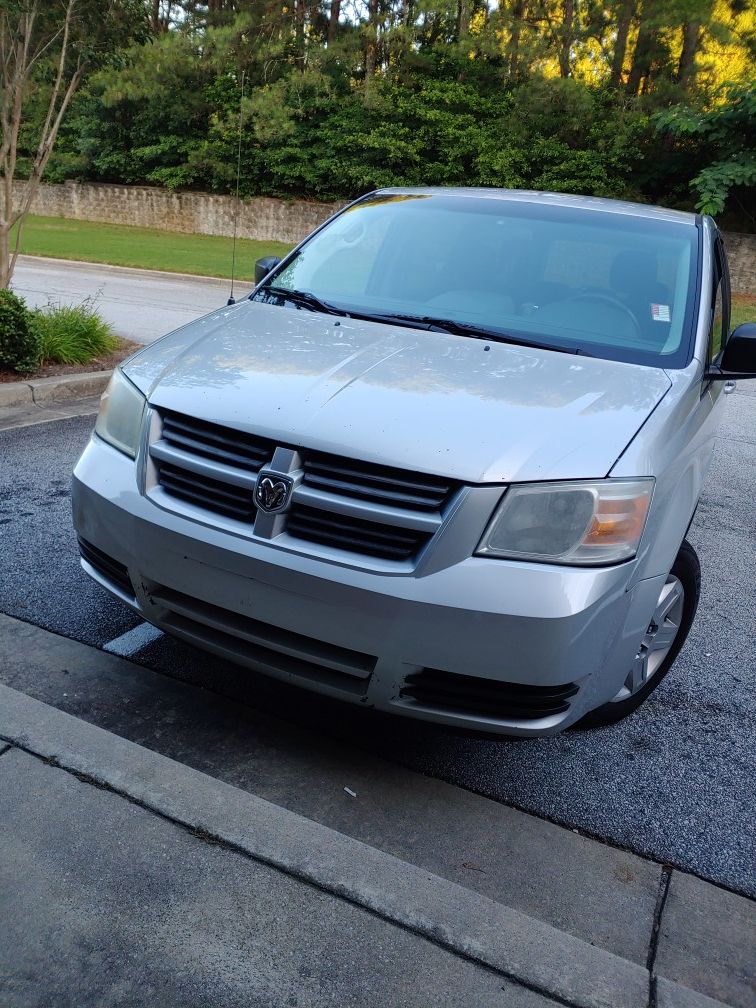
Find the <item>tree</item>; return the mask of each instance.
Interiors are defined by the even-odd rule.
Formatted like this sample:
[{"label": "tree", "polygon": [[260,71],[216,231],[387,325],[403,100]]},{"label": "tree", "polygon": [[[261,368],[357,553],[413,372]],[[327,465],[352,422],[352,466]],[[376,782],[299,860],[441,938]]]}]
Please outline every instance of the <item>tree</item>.
[{"label": "tree", "polygon": [[660,133],[673,138],[687,157],[693,174],[690,184],[697,196],[696,208],[702,213],[721,214],[730,196],[740,191],[744,198],[737,201],[741,226],[753,228],[756,223],[752,202],[753,188],[756,182],[756,92],[750,87],[729,87],[721,96],[724,100],[709,111],[678,105],[656,115],[656,126]]},{"label": "tree", "polygon": [[[8,286],[16,263],[24,221],[41,182],[67,110],[85,75],[95,66],[108,58],[114,44],[123,44],[133,37],[145,39],[147,8],[141,0],[111,0],[107,3],[93,0],[0,0],[0,124],[3,130],[0,145],[0,289]],[[42,114],[36,128],[24,173],[26,181],[21,194],[14,197],[14,183],[19,165],[21,132],[30,102],[39,102],[41,97]],[[11,231],[16,226],[15,241],[11,252]]]}]

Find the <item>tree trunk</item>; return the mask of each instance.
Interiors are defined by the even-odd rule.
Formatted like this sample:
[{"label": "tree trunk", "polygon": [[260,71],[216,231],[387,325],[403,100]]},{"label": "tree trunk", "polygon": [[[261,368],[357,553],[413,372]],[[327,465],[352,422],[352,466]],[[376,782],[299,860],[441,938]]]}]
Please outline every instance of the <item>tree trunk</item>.
[{"label": "tree trunk", "polygon": [[641,12],[641,19],[630,71],[627,84],[627,90],[629,94],[636,95],[640,93],[642,83],[644,92],[648,86],[654,52],[657,40],[657,28],[648,18],[649,0],[645,0]]},{"label": "tree trunk", "polygon": [[306,1],[307,0],[294,0],[294,21],[296,62],[300,69],[304,70],[306,61],[305,50]]},{"label": "tree trunk", "polygon": [[519,59],[519,45],[525,4],[525,0],[514,0],[510,13],[510,35],[506,49],[506,56],[510,76],[513,77],[517,74]]},{"label": "tree trunk", "polygon": [[683,25],[683,44],[678,66],[677,81],[687,88],[694,82],[696,73],[696,57],[700,43],[701,25],[699,21],[691,21]]},{"label": "tree trunk", "polygon": [[460,40],[469,34],[471,15],[471,0],[459,0],[458,5],[457,30],[457,39]]},{"label": "tree trunk", "polygon": [[566,78],[570,76],[570,55],[573,39],[575,4],[575,0],[562,0],[562,25],[560,31],[558,58],[561,78]]},{"label": "tree trunk", "polygon": [[4,223],[0,223],[0,289],[4,289],[9,286],[11,277],[10,264],[10,246],[9,242],[10,236],[9,228]]},{"label": "tree trunk", "polygon": [[635,9],[635,0],[622,0],[621,4],[618,9],[617,24],[617,30],[610,77],[610,85],[616,89],[620,86],[627,48],[627,43],[630,27]]},{"label": "tree trunk", "polygon": [[341,0],[331,0],[327,39],[329,45],[335,41],[338,29],[341,7]]},{"label": "tree trunk", "polygon": [[366,99],[370,94],[377,66],[377,47],[379,4],[379,0],[368,0],[368,21],[364,63],[365,71],[364,92]]}]

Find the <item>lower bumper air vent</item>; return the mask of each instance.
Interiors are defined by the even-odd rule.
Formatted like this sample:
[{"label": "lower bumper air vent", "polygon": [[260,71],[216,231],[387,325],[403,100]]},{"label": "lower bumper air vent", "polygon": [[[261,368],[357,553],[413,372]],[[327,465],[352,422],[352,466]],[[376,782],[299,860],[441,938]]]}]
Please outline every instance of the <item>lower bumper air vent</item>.
[{"label": "lower bumper air vent", "polygon": [[78,543],[81,556],[102,578],[113,585],[130,598],[134,599],[134,589],[125,566],[79,536]]},{"label": "lower bumper air vent", "polygon": [[421,706],[452,714],[480,717],[495,720],[535,720],[563,713],[569,709],[571,699],[578,691],[578,686],[574,683],[547,686],[527,684],[517,684],[426,668],[408,676],[399,697]]}]

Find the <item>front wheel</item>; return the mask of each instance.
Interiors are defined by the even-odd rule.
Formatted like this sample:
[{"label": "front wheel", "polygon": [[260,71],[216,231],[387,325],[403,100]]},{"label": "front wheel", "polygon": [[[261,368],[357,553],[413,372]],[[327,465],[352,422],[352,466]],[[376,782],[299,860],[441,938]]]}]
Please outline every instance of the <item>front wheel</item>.
[{"label": "front wheel", "polygon": [[701,575],[699,559],[694,548],[685,539],[662,589],[646,633],[641,642],[632,667],[621,689],[612,700],[586,715],[576,724],[577,728],[599,727],[616,723],[636,710],[657,687],[667,674],[686,639],[693,621],[699,600]]}]

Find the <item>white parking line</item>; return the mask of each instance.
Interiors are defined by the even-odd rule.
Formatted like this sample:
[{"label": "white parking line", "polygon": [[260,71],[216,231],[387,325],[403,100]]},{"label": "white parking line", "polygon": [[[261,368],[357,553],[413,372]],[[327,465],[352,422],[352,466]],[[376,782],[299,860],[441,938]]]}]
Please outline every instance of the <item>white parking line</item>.
[{"label": "white parking line", "polygon": [[131,630],[105,644],[104,649],[119,656],[130,657],[155,640],[163,636],[163,632],[146,622],[143,622]]}]

